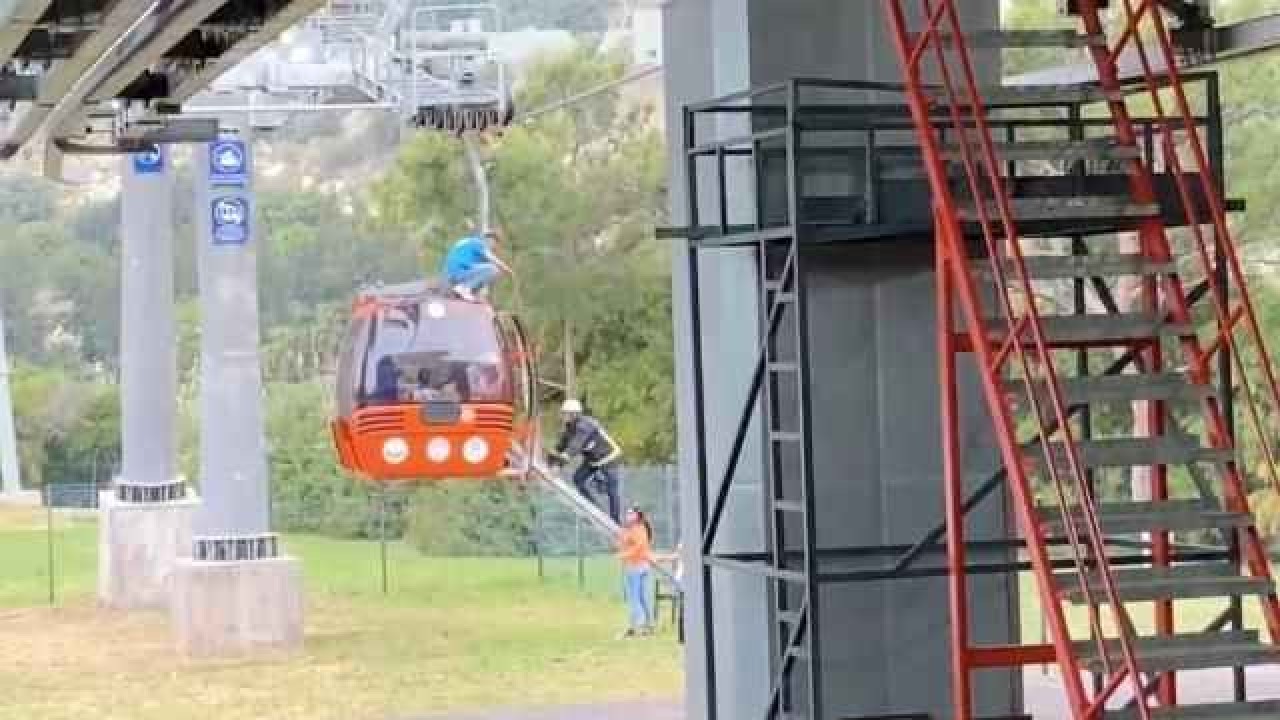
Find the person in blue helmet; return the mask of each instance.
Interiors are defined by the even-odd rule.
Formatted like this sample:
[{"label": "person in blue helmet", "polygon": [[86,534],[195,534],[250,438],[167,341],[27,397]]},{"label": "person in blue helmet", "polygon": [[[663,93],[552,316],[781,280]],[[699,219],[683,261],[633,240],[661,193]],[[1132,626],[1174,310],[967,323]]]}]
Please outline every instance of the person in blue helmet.
[{"label": "person in blue helmet", "polygon": [[448,286],[463,300],[473,301],[478,297],[485,297],[491,284],[500,272],[511,274],[510,267],[499,258],[494,249],[500,239],[500,234],[496,229],[482,232],[474,232],[456,241],[446,254],[443,264],[443,275]]}]

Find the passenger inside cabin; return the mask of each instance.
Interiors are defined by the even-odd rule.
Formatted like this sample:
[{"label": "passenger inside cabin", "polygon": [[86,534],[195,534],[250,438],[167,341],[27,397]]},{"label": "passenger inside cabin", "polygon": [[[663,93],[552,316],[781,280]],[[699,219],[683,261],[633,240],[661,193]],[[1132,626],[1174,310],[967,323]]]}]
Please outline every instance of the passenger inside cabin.
[{"label": "passenger inside cabin", "polygon": [[471,392],[469,399],[476,402],[491,401],[497,401],[503,398],[506,393],[503,370],[499,360],[495,355],[491,357],[487,356],[482,357],[480,361],[467,364],[465,370],[468,388]]},{"label": "passenger inside cabin", "polygon": [[454,378],[447,368],[447,363],[445,368],[441,369],[439,365],[420,369],[418,375],[418,385],[414,391],[414,400],[420,402],[436,401],[451,402],[461,402],[464,398]]},{"label": "passenger inside cabin", "polygon": [[395,404],[399,398],[399,370],[392,356],[384,356],[378,361],[375,371],[375,386],[373,392],[366,395],[366,402],[370,404]]}]

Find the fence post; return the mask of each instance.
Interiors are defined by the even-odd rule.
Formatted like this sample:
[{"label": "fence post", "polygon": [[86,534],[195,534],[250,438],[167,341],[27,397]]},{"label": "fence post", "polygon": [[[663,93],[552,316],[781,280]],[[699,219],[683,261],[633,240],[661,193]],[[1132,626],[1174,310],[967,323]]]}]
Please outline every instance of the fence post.
[{"label": "fence post", "polygon": [[541,494],[535,490],[528,490],[526,494],[532,516],[532,548],[535,558],[539,582],[545,582],[545,575],[544,560],[542,552],[542,520],[538,505]]},{"label": "fence post", "polygon": [[43,497],[46,509],[47,570],[48,582],[48,602],[51,607],[56,605],[55,561],[54,540],[54,533],[53,496],[50,483],[46,481],[43,486]]},{"label": "fence post", "polygon": [[386,499],[388,490],[384,487],[379,491],[379,525],[380,547],[381,575],[381,589],[384,596],[388,594],[388,570],[387,547],[386,518],[387,512]]},{"label": "fence post", "polygon": [[585,562],[582,535],[582,521],[576,514],[574,517],[575,539],[575,544],[577,560],[577,566],[578,586],[580,591],[585,591]]},{"label": "fence post", "polygon": [[683,528],[681,523],[682,509],[680,479],[678,465],[667,465],[668,481],[668,492],[672,508],[671,513],[673,532],[673,540],[677,546],[683,542]]}]

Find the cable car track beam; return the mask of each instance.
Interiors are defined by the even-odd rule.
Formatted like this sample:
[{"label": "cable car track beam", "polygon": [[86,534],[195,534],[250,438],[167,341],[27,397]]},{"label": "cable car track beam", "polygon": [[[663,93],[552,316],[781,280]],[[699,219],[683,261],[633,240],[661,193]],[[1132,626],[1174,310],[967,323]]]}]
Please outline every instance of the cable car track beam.
[{"label": "cable car track beam", "polygon": [[464,133],[462,138],[468,163],[473,179],[477,195],[478,209],[477,225],[484,232],[488,232],[491,228],[491,209],[490,188],[486,171],[477,141],[473,135]]}]

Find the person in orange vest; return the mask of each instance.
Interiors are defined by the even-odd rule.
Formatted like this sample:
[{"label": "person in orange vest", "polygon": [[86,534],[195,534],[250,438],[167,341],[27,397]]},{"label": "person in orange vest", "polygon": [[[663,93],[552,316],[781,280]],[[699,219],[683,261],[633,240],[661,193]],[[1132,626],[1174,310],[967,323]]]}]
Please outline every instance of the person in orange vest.
[{"label": "person in orange vest", "polygon": [[652,527],[644,512],[634,507],[628,511],[625,524],[619,539],[619,556],[623,565],[625,596],[629,612],[629,625],[622,637],[653,634],[653,614],[648,584],[651,564],[654,560],[652,549]]}]

